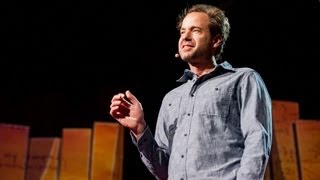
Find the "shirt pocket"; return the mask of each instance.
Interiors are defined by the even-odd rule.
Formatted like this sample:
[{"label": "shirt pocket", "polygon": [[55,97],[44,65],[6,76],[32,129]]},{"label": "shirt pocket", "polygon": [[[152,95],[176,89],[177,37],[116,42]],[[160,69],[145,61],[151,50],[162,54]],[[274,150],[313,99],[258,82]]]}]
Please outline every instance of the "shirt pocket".
[{"label": "shirt pocket", "polygon": [[201,96],[201,102],[200,100],[197,106],[198,106],[200,115],[210,116],[214,116],[224,118],[228,117],[230,113],[230,105],[232,98],[232,96],[233,88],[227,87],[222,87],[224,86],[220,87],[214,87],[214,88],[204,92]]},{"label": "shirt pocket", "polygon": [[179,117],[179,112],[181,101],[181,97],[179,96],[180,97],[175,97],[170,100],[167,105],[167,110],[169,119],[169,123],[171,124],[175,122]]}]

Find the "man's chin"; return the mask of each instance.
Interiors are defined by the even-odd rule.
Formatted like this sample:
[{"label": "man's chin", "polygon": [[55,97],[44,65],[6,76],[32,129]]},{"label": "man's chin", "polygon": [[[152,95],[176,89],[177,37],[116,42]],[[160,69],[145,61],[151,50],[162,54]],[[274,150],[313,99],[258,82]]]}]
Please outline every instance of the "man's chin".
[{"label": "man's chin", "polygon": [[192,62],[193,56],[189,55],[182,55],[181,58],[183,61],[188,62]]},{"label": "man's chin", "polygon": [[185,61],[187,61],[187,60],[192,58],[192,54],[190,53],[181,53],[180,56],[181,59]]}]

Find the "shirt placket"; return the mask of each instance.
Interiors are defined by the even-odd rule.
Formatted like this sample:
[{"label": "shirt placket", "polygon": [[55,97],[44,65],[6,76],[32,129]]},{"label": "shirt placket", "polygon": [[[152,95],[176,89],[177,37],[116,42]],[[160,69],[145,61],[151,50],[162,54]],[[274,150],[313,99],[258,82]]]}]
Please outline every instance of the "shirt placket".
[{"label": "shirt placket", "polygon": [[188,97],[187,101],[186,108],[187,121],[188,123],[183,133],[183,138],[186,144],[184,147],[185,147],[184,154],[181,155],[181,159],[185,162],[185,177],[182,177],[179,179],[183,180],[187,180],[188,178],[188,173],[186,172],[190,172],[189,167],[192,163],[188,162],[188,148],[191,143],[192,146],[192,140],[190,135],[191,131],[192,119],[193,115],[193,111],[195,104],[195,99],[194,101],[195,93],[196,92],[190,93],[192,90],[197,88],[193,86],[198,86],[195,83],[197,79],[198,78],[193,78],[191,81],[192,84],[190,89],[187,93],[186,91],[186,97]]}]

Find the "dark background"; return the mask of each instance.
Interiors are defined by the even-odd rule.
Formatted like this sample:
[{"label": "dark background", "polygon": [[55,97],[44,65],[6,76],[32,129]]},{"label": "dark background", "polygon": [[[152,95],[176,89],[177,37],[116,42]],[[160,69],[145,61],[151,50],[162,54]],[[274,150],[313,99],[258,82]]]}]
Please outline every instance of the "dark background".
[{"label": "dark background", "polygon": [[[110,102],[114,94],[129,89],[139,98],[145,110],[146,119],[153,131],[162,96],[177,85],[175,81],[181,75],[186,64],[173,57],[177,49],[178,32],[175,28],[177,16],[184,7],[199,2],[204,2],[219,6],[225,10],[231,25],[231,33],[223,57],[236,67],[248,66],[257,70],[265,81],[272,99],[294,101],[299,103],[301,119],[320,119],[320,96],[318,90],[320,72],[317,64],[320,59],[319,32],[320,9],[318,0],[262,0],[176,1],[113,1],[109,0],[75,1],[68,0],[64,1],[11,1],[1,5],[1,25],[0,104],[0,122],[22,124],[31,126],[31,136],[61,136],[62,127],[92,127],[94,121],[115,121],[108,115]],[[126,129],[124,164],[124,179],[153,179],[141,162]]]}]

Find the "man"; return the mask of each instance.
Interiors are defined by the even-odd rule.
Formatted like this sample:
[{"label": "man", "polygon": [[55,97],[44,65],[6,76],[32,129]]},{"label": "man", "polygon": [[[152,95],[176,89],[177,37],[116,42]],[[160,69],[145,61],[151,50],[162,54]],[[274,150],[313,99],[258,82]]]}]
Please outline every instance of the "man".
[{"label": "man", "polygon": [[157,179],[184,180],[200,180],[205,179],[232,180],[236,179],[253,180],[263,179],[271,148],[272,134],[272,123],[271,100],[263,80],[255,70],[248,68],[234,68],[226,61],[219,64],[215,61],[221,59],[221,54],[229,34],[230,26],[227,18],[222,10],[214,6],[199,4],[183,11],[179,18],[177,26],[180,32],[180,37],[178,45],[180,58],[190,66],[178,81],[182,84],[166,94],[162,102],[159,112],[154,137],[145,120],[142,105],[131,92],[119,93],[112,98],[110,113],[119,123],[130,129],[132,139],[139,151],[143,162],[150,171]]}]

